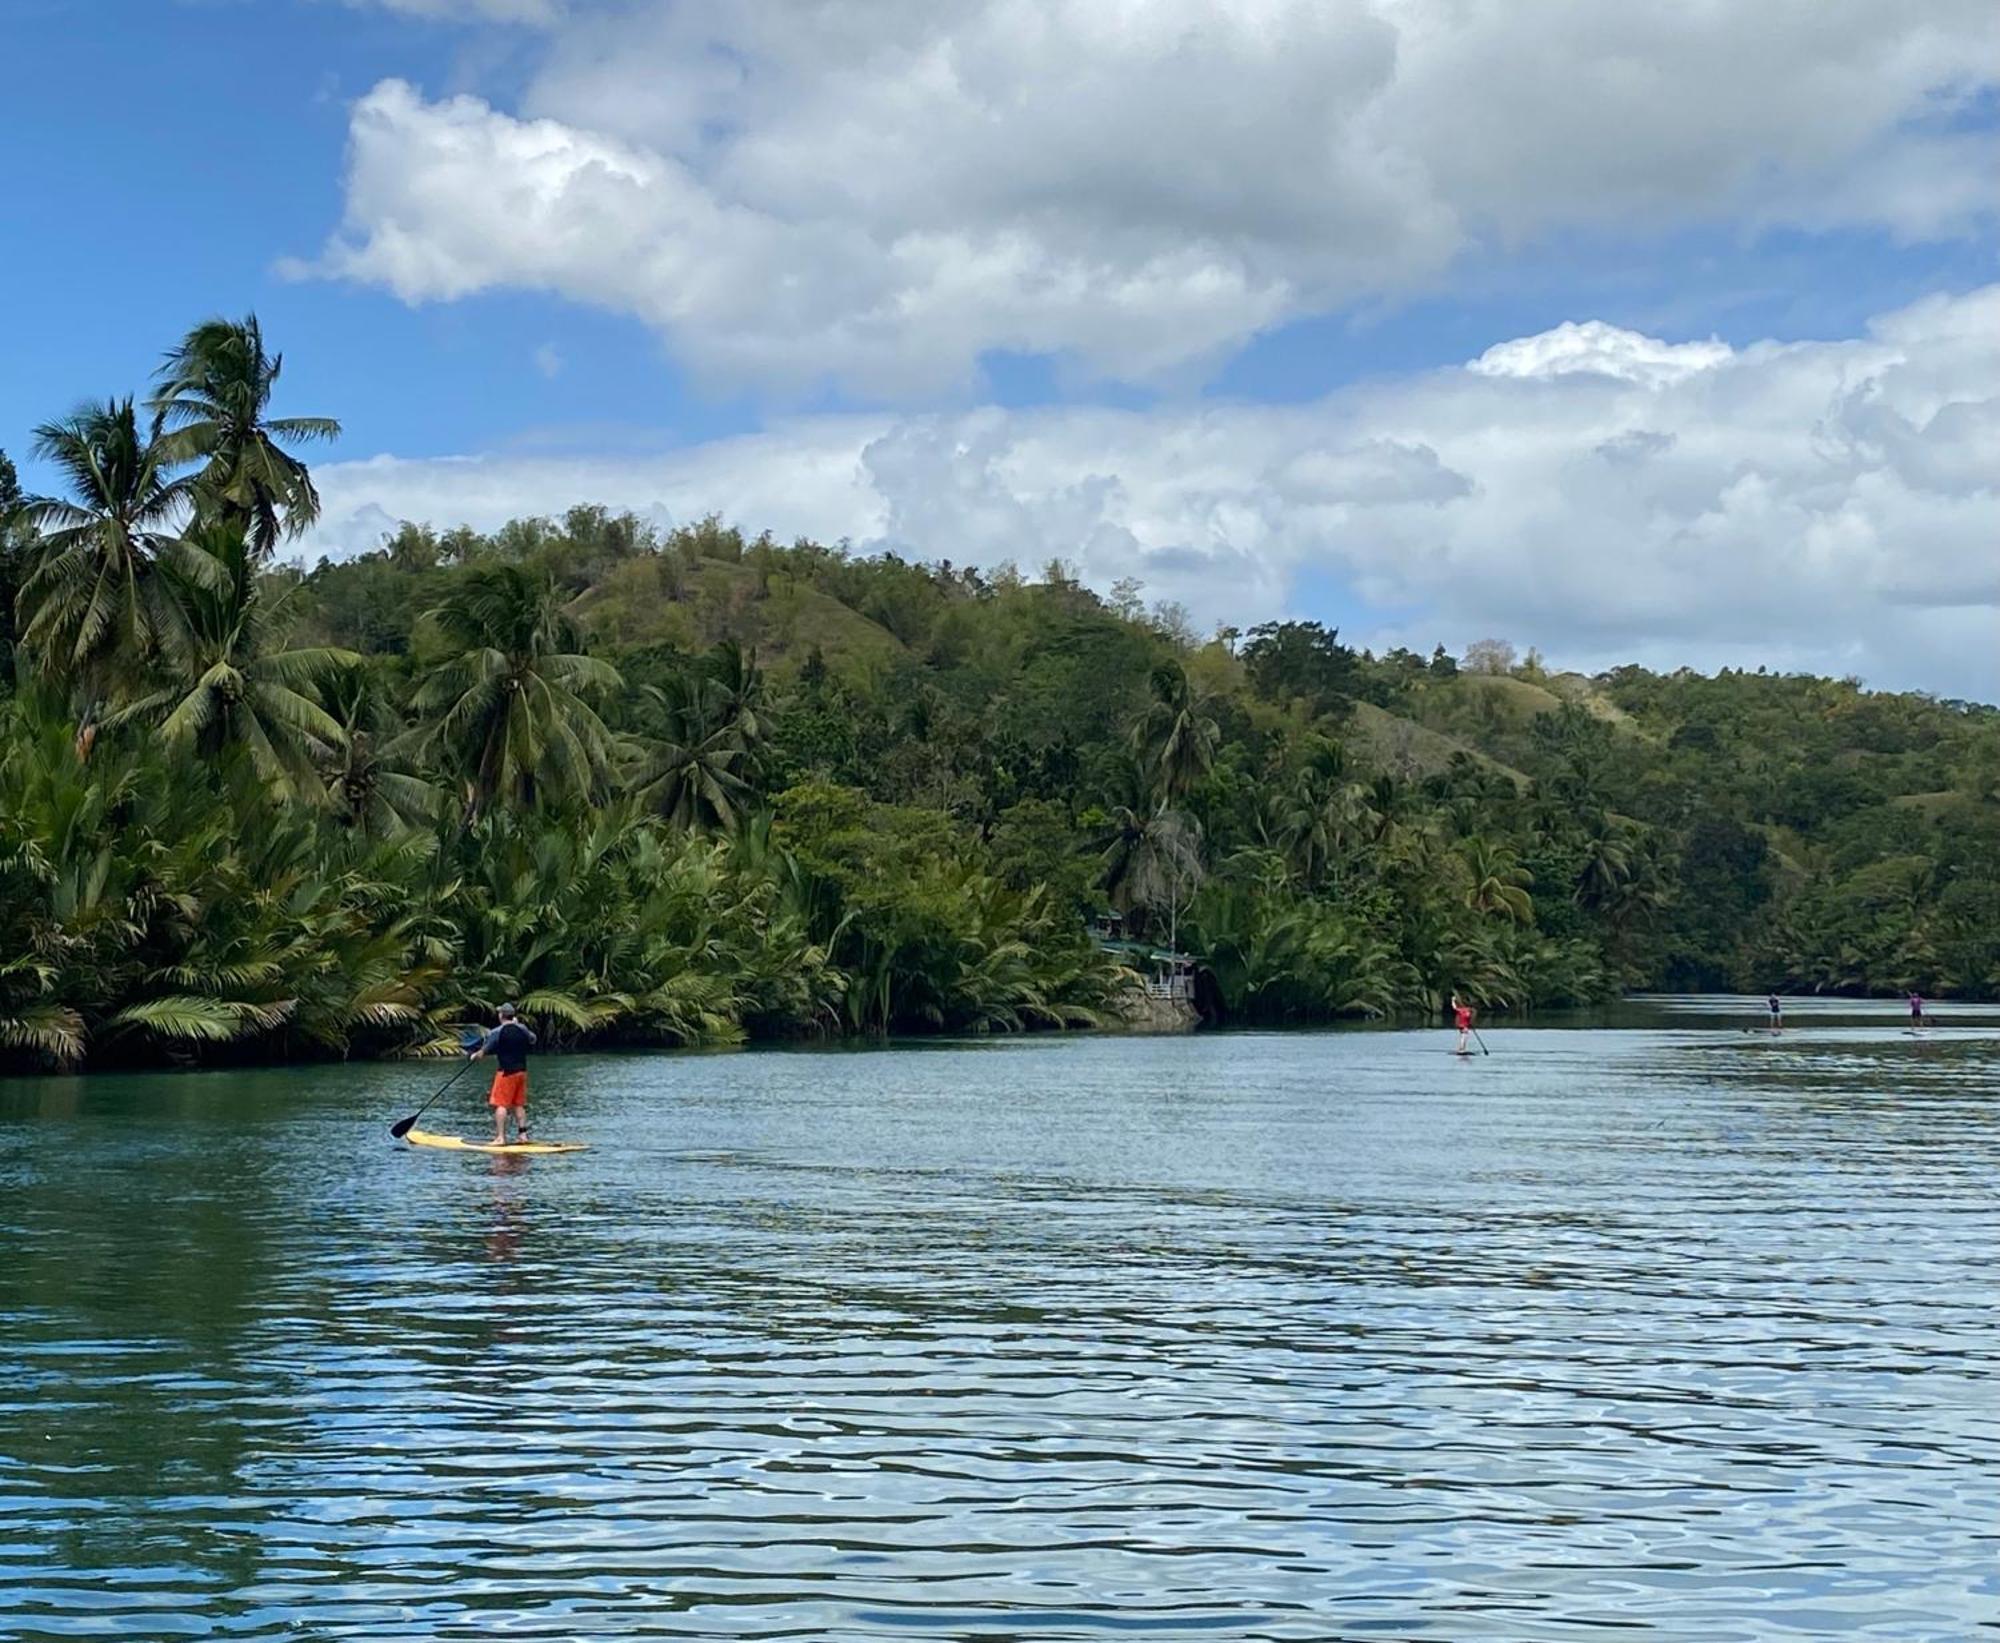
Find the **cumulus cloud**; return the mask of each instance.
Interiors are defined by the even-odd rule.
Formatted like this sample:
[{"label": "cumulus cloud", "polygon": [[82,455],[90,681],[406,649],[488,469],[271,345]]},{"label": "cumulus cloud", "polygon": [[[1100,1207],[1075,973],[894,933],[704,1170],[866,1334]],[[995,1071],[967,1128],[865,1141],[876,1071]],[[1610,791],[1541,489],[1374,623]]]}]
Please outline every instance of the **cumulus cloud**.
[{"label": "cumulus cloud", "polygon": [[1343,585],[1376,614],[1353,636],[1424,646],[1502,632],[1569,665],[1767,665],[1859,673],[1873,682],[2000,698],[2000,286],[1888,314],[1857,339],[1725,349],[1585,325],[1511,342],[1462,367],[1350,389],[1305,406],[1215,405],[1141,412],[1069,407],[915,416],[868,414],[796,419],[755,435],[645,457],[380,459],[319,470],[326,515],[310,549],[335,555],[375,546],[389,517],[483,526],[591,500],[681,522],[715,510],[747,526],[973,563],[1074,561],[1097,586],[1131,575],[1210,621],[1246,623],[1300,610],[1301,589]]},{"label": "cumulus cloud", "polygon": [[[731,383],[841,382],[890,397],[967,383],[987,350],[1062,354],[1112,378],[1155,379],[1202,365],[1274,323],[1433,283],[1464,255],[1562,229],[1669,230],[1691,224],[1873,226],[1912,236],[1949,235],[1990,219],[1997,196],[1990,133],[1955,117],[2000,82],[2000,12],[1983,0],[1773,0],[1773,4],[1658,7],[1571,0],[810,0],[780,7],[721,0],[637,0],[568,14],[515,109],[384,81],[354,107],[344,220],[315,266],[420,303],[503,287],[539,289],[642,318],[696,367]],[[393,0],[406,7],[541,12],[551,0]]]},{"label": "cumulus cloud", "polygon": [[1719,341],[1670,344],[1597,321],[1581,323],[1566,322],[1547,332],[1495,345],[1470,364],[1469,369],[1484,376],[1545,378],[1569,374],[1592,373],[1639,383],[1671,383],[1715,367],[1731,358],[1731,348]]}]

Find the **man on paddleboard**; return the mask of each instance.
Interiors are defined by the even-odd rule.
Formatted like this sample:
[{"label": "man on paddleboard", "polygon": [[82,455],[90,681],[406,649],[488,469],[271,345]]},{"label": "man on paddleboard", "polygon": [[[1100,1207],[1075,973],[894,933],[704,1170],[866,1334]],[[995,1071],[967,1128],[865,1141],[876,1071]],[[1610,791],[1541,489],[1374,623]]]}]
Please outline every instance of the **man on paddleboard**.
[{"label": "man on paddleboard", "polygon": [[1473,1009],[1455,992],[1450,999],[1457,1033],[1456,1054],[1469,1054],[1468,1039],[1472,1029]]},{"label": "man on paddleboard", "polygon": [[491,1050],[498,1066],[488,1095],[495,1119],[494,1145],[506,1145],[507,1113],[514,1112],[518,1142],[530,1141],[526,1112],[527,1092],[527,1055],[536,1042],[536,1034],[519,1022],[516,1007],[509,1002],[498,1007],[499,1023],[470,1056],[475,1062]]},{"label": "man on paddleboard", "polygon": [[1768,1027],[1773,1031],[1782,1030],[1783,1022],[1782,1002],[1774,991],[1767,998]]},{"label": "man on paddleboard", "polygon": [[1926,1024],[1924,999],[1919,992],[1912,990],[1907,997],[1911,1024],[1912,1029],[1922,1029]]}]

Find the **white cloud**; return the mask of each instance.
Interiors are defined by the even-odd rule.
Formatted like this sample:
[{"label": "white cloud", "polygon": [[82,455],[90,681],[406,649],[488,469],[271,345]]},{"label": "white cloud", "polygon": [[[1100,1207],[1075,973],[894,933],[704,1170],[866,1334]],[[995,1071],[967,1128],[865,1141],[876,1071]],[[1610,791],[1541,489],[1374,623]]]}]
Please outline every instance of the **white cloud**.
[{"label": "white cloud", "polygon": [[563,356],[553,344],[545,342],[541,344],[533,351],[532,360],[538,372],[544,377],[552,380],[562,372],[565,364]]},{"label": "white cloud", "polygon": [[[643,318],[694,366],[723,381],[788,384],[830,378],[889,396],[967,383],[983,350],[1063,353],[1108,376],[1151,380],[1200,365],[1285,319],[1435,283],[1459,257],[1562,229],[1662,232],[1691,224],[1881,226],[1908,236],[1953,234],[1989,220],[1997,199],[1991,133],[1952,116],[2000,80],[2000,14],[1987,0],[1796,0],[1674,6],[1552,0],[809,0],[779,7],[728,0],[638,0],[602,11],[579,7],[548,38],[542,63],[513,113],[468,96],[433,102],[407,83],[384,81],[354,108],[344,221],[317,266],[420,303],[503,287],[535,288]],[[540,10],[542,0],[483,0],[483,10]]]},{"label": "white cloud", "polygon": [[1575,374],[1598,374],[1637,383],[1669,384],[1723,364],[1733,356],[1730,348],[1719,341],[1670,344],[1597,321],[1581,323],[1566,322],[1543,334],[1494,345],[1468,366],[1481,375],[1544,378]]},{"label": "white cloud", "polygon": [[[684,521],[714,510],[747,526],[983,564],[1073,559],[1098,586],[1129,574],[1209,620],[1256,621],[1292,611],[1301,578],[1332,578],[1382,613],[1370,638],[1430,647],[1500,632],[1570,665],[1766,665],[1861,673],[1873,682],[2000,698],[2000,285],[1888,314],[1859,339],[1729,349],[1668,343],[1602,327],[1570,327],[1496,348],[1468,366],[1344,391],[1311,405],[1122,411],[1064,408],[922,416],[861,415],[799,419],[754,435],[647,457],[377,460],[320,469],[326,519],[310,547],[338,554],[374,546],[390,517],[483,526],[588,500]],[[1548,372],[1539,363],[1581,357],[1647,368]],[[1495,358],[1535,368],[1495,371]]]}]

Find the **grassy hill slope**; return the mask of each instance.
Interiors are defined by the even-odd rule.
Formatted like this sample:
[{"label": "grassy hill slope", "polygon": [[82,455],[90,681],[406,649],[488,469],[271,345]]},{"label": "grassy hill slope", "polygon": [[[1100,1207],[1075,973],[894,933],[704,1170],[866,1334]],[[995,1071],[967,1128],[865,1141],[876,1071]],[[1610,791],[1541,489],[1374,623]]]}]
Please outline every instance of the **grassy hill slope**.
[{"label": "grassy hill slope", "polygon": [[1346,737],[1366,762],[1402,780],[1419,780],[1446,772],[1454,757],[1461,754],[1525,787],[1529,779],[1523,772],[1487,754],[1468,740],[1430,728],[1366,702],[1356,702],[1346,728]]},{"label": "grassy hill slope", "polygon": [[809,584],[763,572],[751,565],[712,559],[691,564],[649,557],[621,563],[576,601],[575,613],[595,638],[616,648],[669,644],[694,652],[729,638],[755,652],[762,664],[779,672],[792,670],[816,649],[836,675],[859,678],[907,654],[906,647],[884,627]]}]

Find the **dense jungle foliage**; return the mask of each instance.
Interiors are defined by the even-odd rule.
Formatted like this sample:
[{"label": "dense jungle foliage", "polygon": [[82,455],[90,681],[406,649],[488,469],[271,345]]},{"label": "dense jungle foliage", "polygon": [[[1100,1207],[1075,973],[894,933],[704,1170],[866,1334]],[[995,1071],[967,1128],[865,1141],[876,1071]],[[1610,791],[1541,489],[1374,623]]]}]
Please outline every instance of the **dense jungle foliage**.
[{"label": "dense jungle foliage", "polygon": [[698,1043],[806,1033],[1016,1029],[1103,1021],[1132,975],[1085,933],[1090,915],[1115,909],[1137,936],[1194,954],[1212,1016],[1263,1024],[1430,1012],[1455,988],[1492,1011],[1579,1004],[1638,987],[1992,996],[2000,983],[2000,714],[1988,707],[1768,673],[1555,675],[1497,640],[1432,655],[1359,653],[1311,621],[1198,636],[1177,606],[1144,607],[1133,583],[1095,593],[1053,559],[1032,576],[750,538],[715,521],[666,533],[590,506],[483,535],[407,524],[374,554],[305,569],[281,557],[319,508],[299,447],[338,432],[332,421],[270,415],[280,365],[251,321],[207,321],[165,356],[149,400],[91,404],[33,434],[64,494],[25,497],[1,456],[0,1045],[11,1062],[394,1053],[448,1044],[445,1028],[513,997],[555,1041]]}]

